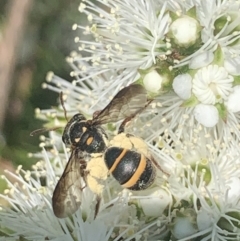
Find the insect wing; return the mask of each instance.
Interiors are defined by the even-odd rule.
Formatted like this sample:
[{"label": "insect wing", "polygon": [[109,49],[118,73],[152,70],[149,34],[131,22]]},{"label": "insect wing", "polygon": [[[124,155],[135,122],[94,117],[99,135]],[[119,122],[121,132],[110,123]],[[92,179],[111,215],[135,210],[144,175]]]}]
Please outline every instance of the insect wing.
[{"label": "insect wing", "polygon": [[115,122],[119,120],[127,118],[133,116],[142,110],[146,105],[148,100],[147,99],[147,95],[146,91],[141,85],[137,84],[134,84],[127,87],[126,87],[119,91],[108,105],[94,117],[93,122],[95,124],[105,124],[111,122]]},{"label": "insect wing", "polygon": [[83,153],[76,149],[72,151],[72,152],[68,162],[63,173],[54,190],[52,200],[52,205],[55,216],[59,218],[63,218],[76,212],[79,207],[81,203],[82,192],[81,177],[81,161],[84,161]]}]

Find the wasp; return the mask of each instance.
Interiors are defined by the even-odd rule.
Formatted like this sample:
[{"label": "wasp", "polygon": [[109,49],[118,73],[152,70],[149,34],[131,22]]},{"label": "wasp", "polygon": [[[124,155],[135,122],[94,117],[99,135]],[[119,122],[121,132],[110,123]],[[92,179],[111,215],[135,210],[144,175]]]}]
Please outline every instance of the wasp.
[{"label": "wasp", "polygon": [[[63,132],[62,139],[65,144],[71,146],[71,154],[64,171],[57,184],[53,193],[52,201],[52,205],[55,216],[59,218],[63,218],[76,212],[81,204],[82,191],[87,183],[86,179],[88,172],[86,169],[88,156],[94,153],[104,153],[108,145],[108,138],[106,133],[101,125],[125,119],[119,129],[121,130],[126,123],[127,122],[143,110],[151,101],[147,99],[147,94],[145,89],[141,85],[133,84],[124,88],[117,93],[110,102],[103,110],[95,112],[92,119],[87,119],[80,113],[73,116],[67,124]],[[95,212],[95,216],[98,211],[100,199],[99,197],[97,200],[97,206]]]}]

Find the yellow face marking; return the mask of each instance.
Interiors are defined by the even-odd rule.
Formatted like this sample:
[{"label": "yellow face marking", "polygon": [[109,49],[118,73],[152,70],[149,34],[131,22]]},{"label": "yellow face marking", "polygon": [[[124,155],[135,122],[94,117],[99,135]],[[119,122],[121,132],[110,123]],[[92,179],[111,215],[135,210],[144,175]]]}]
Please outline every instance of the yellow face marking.
[{"label": "yellow face marking", "polygon": [[93,137],[89,137],[87,140],[86,144],[89,145],[92,143],[93,139]]},{"label": "yellow face marking", "polygon": [[74,140],[77,144],[79,142],[80,138],[75,138]]},{"label": "yellow face marking", "polygon": [[109,172],[112,173],[115,169],[118,164],[126,153],[127,151],[127,149],[123,149],[121,153],[116,159],[114,163],[110,169]]},{"label": "yellow face marking", "polygon": [[82,131],[83,133],[88,129],[86,127],[82,127]]},{"label": "yellow face marking", "polygon": [[139,165],[137,169],[133,175],[130,179],[130,180],[126,182],[126,183],[122,185],[125,188],[129,188],[135,185],[144,171],[146,167],[147,163],[146,161],[146,157],[143,155],[141,155],[141,159]]}]

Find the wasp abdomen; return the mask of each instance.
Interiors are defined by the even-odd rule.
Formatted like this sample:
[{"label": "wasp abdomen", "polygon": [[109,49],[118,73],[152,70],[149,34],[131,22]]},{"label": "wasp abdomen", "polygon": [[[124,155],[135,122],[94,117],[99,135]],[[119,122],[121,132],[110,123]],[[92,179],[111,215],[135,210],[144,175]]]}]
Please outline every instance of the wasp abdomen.
[{"label": "wasp abdomen", "polygon": [[104,155],[104,159],[107,167],[114,178],[125,188],[132,190],[140,190],[148,188],[153,182],[155,177],[155,169],[150,160],[144,155],[135,151],[123,148],[117,147],[109,147],[106,151]]}]

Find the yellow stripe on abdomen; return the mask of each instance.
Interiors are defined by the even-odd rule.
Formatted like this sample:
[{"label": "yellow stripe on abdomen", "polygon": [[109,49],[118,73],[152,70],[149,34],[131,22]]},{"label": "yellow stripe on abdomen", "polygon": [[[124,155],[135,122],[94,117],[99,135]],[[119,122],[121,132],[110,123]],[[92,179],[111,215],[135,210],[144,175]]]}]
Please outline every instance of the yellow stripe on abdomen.
[{"label": "yellow stripe on abdomen", "polygon": [[112,173],[115,169],[119,163],[126,153],[127,151],[127,149],[123,149],[121,153],[116,159],[114,162],[114,163],[109,170],[110,173]]},{"label": "yellow stripe on abdomen", "polygon": [[140,177],[144,171],[146,167],[147,163],[146,161],[146,157],[145,156],[141,154],[141,157],[140,162],[135,172],[131,178],[124,184],[122,186],[125,188],[130,188],[135,185],[138,181]]}]

